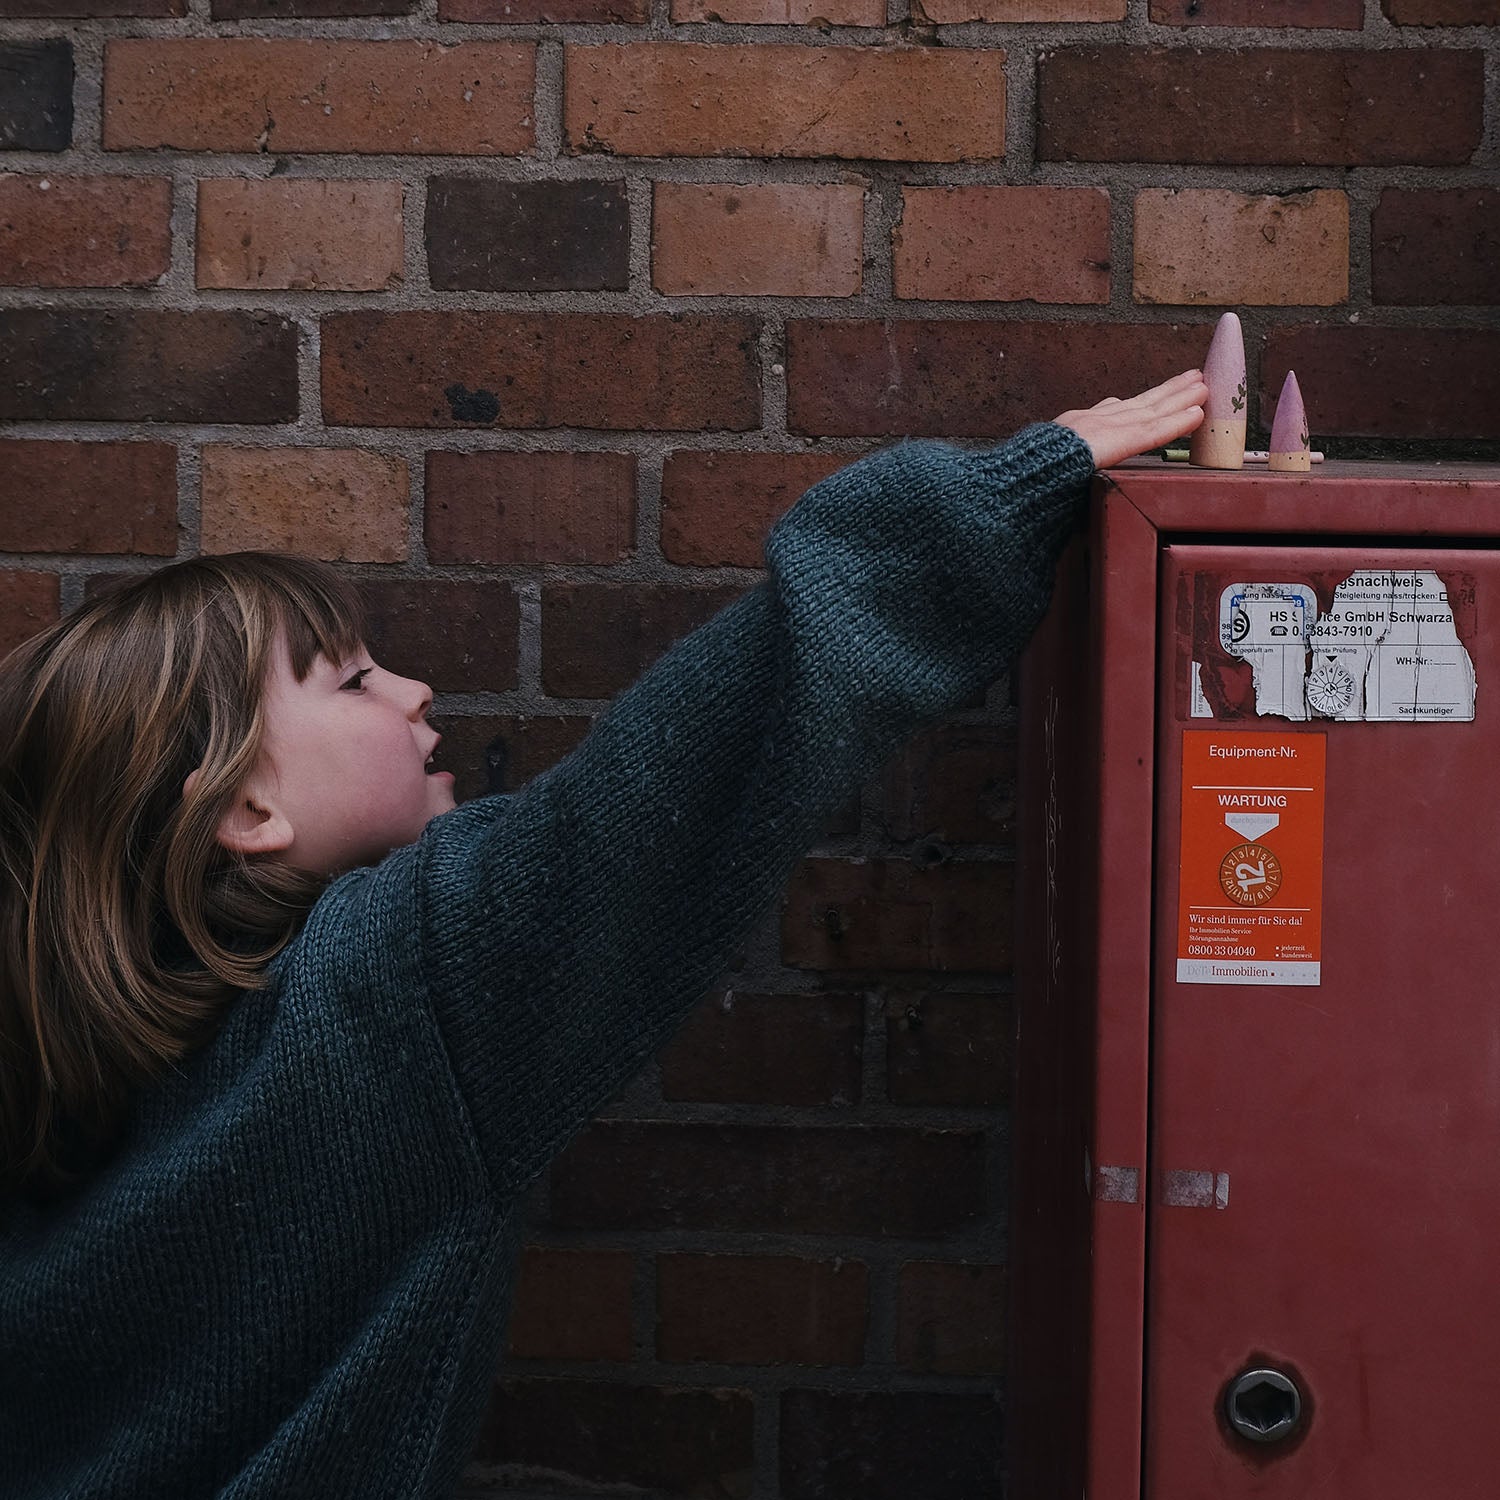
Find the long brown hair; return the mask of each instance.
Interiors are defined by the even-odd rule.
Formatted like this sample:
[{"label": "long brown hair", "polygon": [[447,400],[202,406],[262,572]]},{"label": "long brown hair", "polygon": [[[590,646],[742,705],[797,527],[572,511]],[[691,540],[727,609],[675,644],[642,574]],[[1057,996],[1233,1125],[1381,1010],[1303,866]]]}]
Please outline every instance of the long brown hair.
[{"label": "long brown hair", "polygon": [[[262,695],[278,633],[284,634],[296,679],[304,680],[317,653],[343,661],[365,640],[364,615],[355,589],[325,564],[294,556],[245,552],[183,561],[100,595],[0,659],[0,1188],[63,1189],[117,1135],[133,1089],[158,1077],[211,1035],[237,994],[264,987],[264,967],[295,935],[328,879],[273,858],[236,856],[219,845],[215,831],[258,761],[264,730]],[[184,780],[201,766],[201,778],[185,800]]]}]

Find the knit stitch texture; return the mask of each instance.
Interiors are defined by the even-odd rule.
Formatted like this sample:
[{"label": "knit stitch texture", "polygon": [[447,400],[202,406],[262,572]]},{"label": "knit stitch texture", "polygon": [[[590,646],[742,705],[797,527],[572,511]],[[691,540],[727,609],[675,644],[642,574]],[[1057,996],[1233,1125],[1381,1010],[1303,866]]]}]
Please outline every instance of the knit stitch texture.
[{"label": "knit stitch texture", "polygon": [[62,1202],[0,1201],[0,1492],[9,1500],[192,1500],[196,1497],[447,1500],[477,1435],[503,1339],[518,1246],[520,1197],[568,1140],[654,1053],[704,994],[847,797],[917,730],[970,700],[1010,664],[1044,611],[1056,558],[1080,514],[1094,465],[1081,438],[1049,422],[984,453],[915,441],[869,456],[813,487],[776,525],[766,545],[767,577],[664,656],[617,700],[575,752],[514,795],[484,796],[431,821],[419,841],[333,882],[273,968],[270,988],[241,998],[214,1039],[136,1103],[119,1153]]}]

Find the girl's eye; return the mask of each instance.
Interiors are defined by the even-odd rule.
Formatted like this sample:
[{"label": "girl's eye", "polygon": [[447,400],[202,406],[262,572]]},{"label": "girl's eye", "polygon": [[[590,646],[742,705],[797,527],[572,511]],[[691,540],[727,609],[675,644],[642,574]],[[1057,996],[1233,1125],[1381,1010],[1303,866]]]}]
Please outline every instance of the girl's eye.
[{"label": "girl's eye", "polygon": [[362,687],[364,678],[369,675],[373,668],[362,669],[341,686],[345,689]]}]

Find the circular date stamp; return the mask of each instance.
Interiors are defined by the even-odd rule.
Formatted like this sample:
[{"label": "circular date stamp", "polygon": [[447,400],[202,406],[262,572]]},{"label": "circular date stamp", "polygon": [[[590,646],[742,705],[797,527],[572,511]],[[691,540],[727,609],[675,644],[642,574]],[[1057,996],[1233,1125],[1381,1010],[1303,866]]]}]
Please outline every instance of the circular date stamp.
[{"label": "circular date stamp", "polygon": [[1283,872],[1278,856],[1263,844],[1251,842],[1238,845],[1225,854],[1219,866],[1219,881],[1224,894],[1240,906],[1263,906],[1274,897],[1282,884]]}]

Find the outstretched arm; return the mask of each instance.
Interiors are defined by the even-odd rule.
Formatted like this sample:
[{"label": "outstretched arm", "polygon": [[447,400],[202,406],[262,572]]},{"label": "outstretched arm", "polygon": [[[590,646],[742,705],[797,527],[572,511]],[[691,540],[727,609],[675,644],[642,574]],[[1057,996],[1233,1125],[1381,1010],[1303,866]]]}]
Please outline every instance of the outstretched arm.
[{"label": "outstretched arm", "polygon": [[431,822],[420,843],[343,887],[351,954],[378,954],[396,940],[411,943],[482,1153],[499,1193],[517,1193],[663,1042],[716,978],[847,797],[917,730],[965,703],[1008,668],[1044,613],[1057,556],[1081,516],[1097,452],[1110,459],[1190,431],[1188,384],[1173,396],[1102,405],[1028,428],[1000,447],[974,452],[931,441],[901,443],[856,462],[813,487],[776,525],[766,545],[767,578],[667,653],[610,707],[576,751],[514,795],[477,799]]}]

